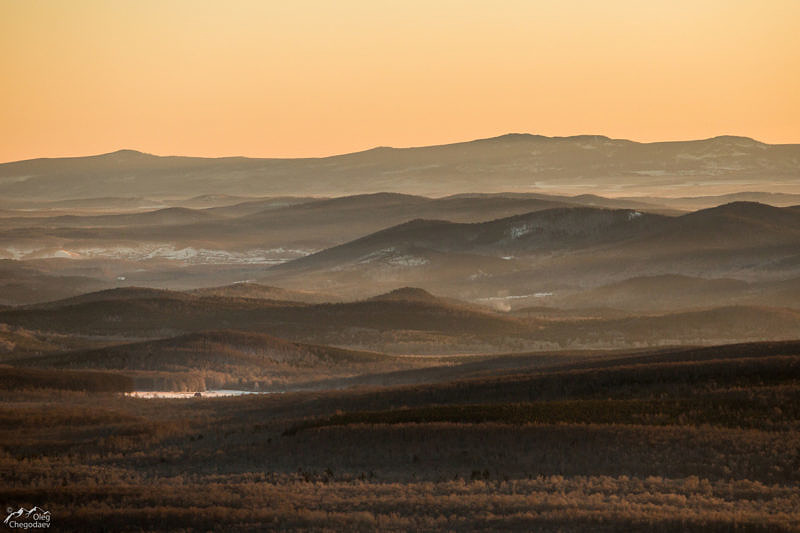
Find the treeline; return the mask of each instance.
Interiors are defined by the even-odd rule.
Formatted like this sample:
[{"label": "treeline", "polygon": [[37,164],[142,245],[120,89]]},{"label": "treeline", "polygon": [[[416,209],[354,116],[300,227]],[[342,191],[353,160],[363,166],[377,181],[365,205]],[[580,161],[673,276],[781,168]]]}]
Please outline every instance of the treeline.
[{"label": "treeline", "polygon": [[402,406],[415,407],[427,405],[491,403],[519,403],[568,399],[617,398],[673,398],[721,389],[747,388],[793,384],[800,382],[800,356],[769,356],[758,358],[742,358],[727,360],[693,361],[627,365],[620,360],[615,367],[587,368],[583,366],[573,369],[567,366],[556,369],[544,369],[535,373],[425,385],[403,386],[377,391],[364,391],[354,400],[339,408],[346,410],[384,410]]},{"label": "treeline", "polygon": [[123,375],[103,372],[17,368],[2,366],[0,370],[0,390],[8,390],[21,391],[41,389],[55,389],[91,392],[128,392],[134,390],[134,383],[131,378]]},{"label": "treeline", "polygon": [[[109,480],[102,475],[64,484],[54,491],[45,487],[0,489],[0,495],[8,500],[30,502],[48,501],[54,528],[77,531],[289,531],[300,530],[325,531],[608,531],[684,532],[689,531],[758,533],[796,531],[798,495],[784,488],[739,480],[713,482],[693,476],[681,479],[598,476],[567,478],[560,476],[541,476],[528,480],[497,481],[480,479],[401,483],[362,481],[305,482],[290,476],[264,477],[254,473],[243,476],[210,476],[202,482],[176,477],[154,485],[125,478]],[[70,476],[77,479],[82,473],[74,472]]]},{"label": "treeline", "polygon": [[355,424],[417,424],[440,423],[473,424],[487,423],[520,424],[627,424],[664,426],[671,425],[708,425],[735,428],[752,428],[772,430],[800,429],[797,423],[800,418],[800,387],[781,391],[782,408],[775,409],[777,402],[754,402],[751,396],[729,392],[722,394],[701,394],[688,399],[623,399],[599,399],[497,404],[459,405],[439,405],[380,411],[358,411],[305,421],[288,428],[283,435],[290,436],[307,429],[331,426],[345,426]]},{"label": "treeline", "polygon": [[143,391],[164,391],[191,392],[204,391],[208,388],[213,388],[219,384],[215,382],[209,383],[207,379],[199,373],[189,372],[155,372],[140,371],[136,372],[127,372],[136,390]]}]

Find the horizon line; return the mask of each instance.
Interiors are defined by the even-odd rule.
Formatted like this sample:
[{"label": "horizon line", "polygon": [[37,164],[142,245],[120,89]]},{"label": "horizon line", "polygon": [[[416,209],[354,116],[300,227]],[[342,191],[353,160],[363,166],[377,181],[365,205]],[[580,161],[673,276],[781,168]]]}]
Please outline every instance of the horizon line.
[{"label": "horizon line", "polygon": [[687,142],[699,142],[725,138],[733,138],[746,140],[765,145],[774,146],[796,145],[800,143],[767,143],[746,135],[721,134],[710,137],[700,138],[662,140],[656,141],[639,141],[627,138],[617,137],[611,137],[601,134],[579,134],[564,136],[555,135],[551,136],[526,132],[509,132],[500,135],[434,144],[399,146],[376,145],[355,151],[312,156],[265,156],[243,155],[228,155],[202,156],[169,153],[165,154],[160,154],[132,148],[121,148],[107,152],[93,153],[78,155],[64,155],[42,156],[4,161],[0,161],[0,165],[42,160],[67,159],[75,159],[106,156],[119,153],[128,152],[156,157],[174,157],[200,159],[250,159],[285,160],[323,159],[358,154],[381,149],[404,150],[413,149],[432,148],[517,137],[522,138],[526,137],[553,140],[565,140],[583,138],[599,138],[614,141],[620,141],[646,145]]}]

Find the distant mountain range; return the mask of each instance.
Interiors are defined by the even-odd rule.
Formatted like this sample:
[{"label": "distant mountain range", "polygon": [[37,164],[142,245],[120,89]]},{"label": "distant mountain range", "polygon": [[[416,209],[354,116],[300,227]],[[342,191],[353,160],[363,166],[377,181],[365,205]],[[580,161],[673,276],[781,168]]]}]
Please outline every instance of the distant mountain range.
[{"label": "distant mountain range", "polygon": [[361,152],[323,158],[281,159],[162,157],[129,150],[87,157],[39,159],[0,164],[0,196],[13,200],[55,200],[106,196],[145,197],[155,200],[187,197],[187,191],[195,195],[219,195],[222,190],[229,196],[280,195],[336,195],[384,191],[418,194],[443,195],[467,191],[561,191],[636,194],[687,196],[703,191],[710,195],[752,190],[800,193],[800,145],[769,145],[744,137],[722,136],[704,140],[642,143],[599,136],[549,137],[526,134],[511,134],[493,138],[438,146],[399,149],[382,147]]}]

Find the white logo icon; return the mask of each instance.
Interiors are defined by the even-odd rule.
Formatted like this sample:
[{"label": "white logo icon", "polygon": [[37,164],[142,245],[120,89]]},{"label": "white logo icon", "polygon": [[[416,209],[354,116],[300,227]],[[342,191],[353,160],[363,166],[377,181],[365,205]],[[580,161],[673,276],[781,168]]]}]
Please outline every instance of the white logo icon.
[{"label": "white logo icon", "polygon": [[50,512],[43,509],[37,506],[29,509],[22,507],[15,511],[12,507],[7,508],[8,515],[2,523],[10,528],[20,528],[24,529],[39,528],[50,528]]}]

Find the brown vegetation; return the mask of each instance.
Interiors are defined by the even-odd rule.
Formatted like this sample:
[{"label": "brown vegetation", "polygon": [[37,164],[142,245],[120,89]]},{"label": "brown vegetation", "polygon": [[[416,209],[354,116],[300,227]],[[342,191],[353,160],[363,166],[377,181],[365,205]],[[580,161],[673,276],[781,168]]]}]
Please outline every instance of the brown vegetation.
[{"label": "brown vegetation", "polygon": [[144,400],[109,394],[56,391],[0,391],[0,471],[4,481],[0,498],[21,505],[41,505],[52,511],[54,526],[70,529],[136,531],[235,529],[392,530],[424,529],[581,531],[585,530],[712,531],[796,531],[800,514],[800,383],[798,343],[776,343],[596,356],[590,360],[573,360],[521,374],[412,387],[279,394],[220,399]]},{"label": "brown vegetation", "polygon": [[133,380],[127,377],[106,372],[86,371],[61,371],[45,369],[33,369],[13,368],[3,365],[0,369],[0,390],[15,391],[26,391],[36,389],[57,389],[92,392],[127,392],[133,390]]},{"label": "brown vegetation", "polygon": [[196,333],[161,340],[117,345],[91,350],[81,350],[10,360],[8,364],[27,367],[77,369],[92,369],[115,372],[134,378],[138,390],[200,391],[218,388],[230,388],[254,390],[283,390],[294,385],[318,380],[349,377],[367,373],[388,372],[403,369],[431,366],[441,363],[437,358],[399,358],[373,352],[354,351],[334,347],[296,343],[258,333],[225,330]]}]

